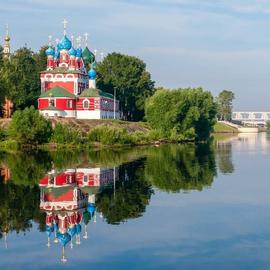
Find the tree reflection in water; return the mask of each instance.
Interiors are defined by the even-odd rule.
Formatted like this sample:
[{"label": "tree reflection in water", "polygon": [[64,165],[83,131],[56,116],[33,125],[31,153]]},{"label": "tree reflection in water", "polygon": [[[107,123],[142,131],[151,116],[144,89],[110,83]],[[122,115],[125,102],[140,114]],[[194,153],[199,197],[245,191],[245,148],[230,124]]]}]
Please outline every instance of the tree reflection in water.
[{"label": "tree reflection in water", "polygon": [[[58,151],[50,153],[42,152],[1,156],[2,178],[0,185],[0,237],[6,237],[10,231],[24,232],[32,228],[32,221],[38,223],[39,230],[47,233],[47,246],[57,243],[62,244],[63,250],[68,243],[72,248],[88,238],[89,223],[96,221],[96,211],[108,224],[119,224],[135,218],[141,217],[145,211],[156,188],[168,192],[176,192],[196,190],[202,191],[205,187],[210,187],[217,172],[214,145],[205,144],[199,145],[162,145],[158,147],[148,147],[112,150],[91,151],[84,153]],[[220,172],[233,172],[230,149],[226,147],[223,154],[224,148],[217,147],[216,153]],[[62,253],[62,261],[66,260]],[[231,165],[225,167],[226,162]],[[8,182],[10,174],[12,179]]]},{"label": "tree reflection in water", "polygon": [[164,191],[171,192],[176,192],[194,190],[201,190],[205,187],[210,187],[216,174],[216,169],[214,151],[211,145],[205,144],[195,146],[193,145],[165,145],[157,149],[153,148],[149,151],[145,168],[145,177],[152,185]]}]

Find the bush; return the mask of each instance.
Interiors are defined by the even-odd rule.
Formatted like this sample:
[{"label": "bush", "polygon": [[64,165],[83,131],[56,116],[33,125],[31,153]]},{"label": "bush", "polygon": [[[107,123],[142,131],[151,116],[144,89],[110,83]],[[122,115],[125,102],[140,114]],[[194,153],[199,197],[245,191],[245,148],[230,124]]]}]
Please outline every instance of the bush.
[{"label": "bush", "polygon": [[81,143],[82,141],[82,137],[79,131],[78,131],[74,128],[68,125],[64,125],[60,123],[56,123],[56,125],[53,131],[51,142],[57,143],[60,144],[69,144],[76,145]]},{"label": "bush", "polygon": [[98,142],[105,145],[124,144],[131,144],[132,142],[130,136],[125,128],[112,127],[106,126],[98,126],[89,131],[88,136],[88,141],[91,142]]},{"label": "bush", "polygon": [[52,127],[51,122],[43,117],[34,107],[30,107],[23,110],[19,110],[14,113],[12,119],[11,123],[8,129],[8,134],[9,138],[14,140],[21,144],[39,144],[48,142],[52,134]]},{"label": "bush", "polygon": [[7,130],[2,128],[0,128],[0,141],[3,141],[7,139]]}]

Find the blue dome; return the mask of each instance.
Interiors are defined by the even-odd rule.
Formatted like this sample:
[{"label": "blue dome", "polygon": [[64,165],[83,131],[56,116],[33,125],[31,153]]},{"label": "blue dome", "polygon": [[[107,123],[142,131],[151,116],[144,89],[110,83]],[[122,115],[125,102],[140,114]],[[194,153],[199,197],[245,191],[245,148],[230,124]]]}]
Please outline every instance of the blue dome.
[{"label": "blue dome", "polygon": [[54,52],[54,48],[50,47],[45,51],[45,54],[48,56],[54,56],[55,50]]},{"label": "blue dome", "polygon": [[66,34],[62,39],[58,45],[58,47],[61,51],[63,49],[67,50],[70,50],[72,46],[72,42],[66,37]]},{"label": "blue dome", "polygon": [[93,69],[91,68],[88,73],[89,78],[91,79],[95,79],[95,78],[97,74],[97,72]]},{"label": "blue dome", "polygon": [[54,230],[53,224],[52,226],[46,225],[46,233],[49,238],[51,234]]},{"label": "blue dome", "polygon": [[62,50],[61,49],[61,44],[59,42],[56,46],[58,51]]},{"label": "blue dome", "polygon": [[87,207],[87,211],[91,214],[92,217],[94,214],[96,209],[95,204],[91,203],[89,203]]},{"label": "blue dome", "polygon": [[68,233],[62,234],[59,232],[57,233],[57,237],[62,246],[65,246],[71,239],[71,237]]},{"label": "blue dome", "polygon": [[77,48],[76,51],[76,57],[81,58],[82,56],[82,49],[81,48]]},{"label": "blue dome", "polygon": [[74,227],[68,228],[67,232],[72,238],[76,233],[77,231],[76,226],[72,226]]},{"label": "blue dome", "polygon": [[72,46],[71,49],[69,51],[69,55],[72,56],[76,56],[76,51]]},{"label": "blue dome", "polygon": [[80,224],[76,224],[76,230],[77,234],[80,234],[81,232],[81,225]]}]

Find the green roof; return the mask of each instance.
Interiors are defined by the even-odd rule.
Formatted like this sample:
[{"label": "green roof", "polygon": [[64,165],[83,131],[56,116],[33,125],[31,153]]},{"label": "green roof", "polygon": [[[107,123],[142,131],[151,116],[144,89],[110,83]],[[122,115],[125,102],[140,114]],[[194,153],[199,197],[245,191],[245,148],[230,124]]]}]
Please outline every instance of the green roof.
[{"label": "green roof", "polygon": [[93,88],[88,88],[90,89],[85,89],[80,95],[80,97],[105,97],[113,99],[115,97],[111,94],[106,92],[104,92],[99,89]]},{"label": "green roof", "polygon": [[63,88],[59,87],[55,87],[50,90],[45,92],[43,92],[40,96],[40,98],[53,97],[66,97],[75,98],[75,95],[72,94]]}]

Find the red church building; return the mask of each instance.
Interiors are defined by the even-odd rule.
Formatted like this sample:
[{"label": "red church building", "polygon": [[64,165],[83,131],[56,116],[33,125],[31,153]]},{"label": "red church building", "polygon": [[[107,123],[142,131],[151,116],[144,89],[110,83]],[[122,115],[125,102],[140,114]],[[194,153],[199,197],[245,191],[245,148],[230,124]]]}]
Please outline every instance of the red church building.
[{"label": "red church building", "polygon": [[38,100],[38,110],[46,117],[69,117],[81,119],[119,119],[119,103],[113,95],[96,88],[96,56],[88,49],[87,44],[83,51],[80,44],[75,48],[74,43],[66,36],[66,23],[65,25],[64,36],[60,42],[53,47],[50,42],[49,47],[46,51],[47,59],[47,69],[40,73],[41,85],[41,94]]}]

